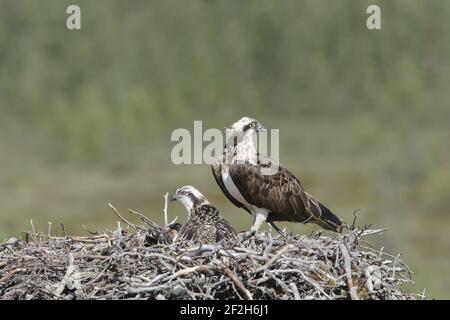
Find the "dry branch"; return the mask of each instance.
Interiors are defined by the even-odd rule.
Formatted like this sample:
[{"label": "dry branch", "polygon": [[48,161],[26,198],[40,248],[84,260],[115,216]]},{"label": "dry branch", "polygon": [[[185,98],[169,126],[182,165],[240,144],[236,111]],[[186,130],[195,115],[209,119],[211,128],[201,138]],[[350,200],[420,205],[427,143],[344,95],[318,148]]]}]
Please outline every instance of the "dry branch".
[{"label": "dry branch", "polygon": [[338,246],[341,251],[344,261],[344,267],[345,275],[347,282],[347,284],[349,291],[350,298],[353,300],[359,300],[356,290],[353,284],[351,272],[351,259],[347,249],[345,246],[346,245],[342,243]]}]

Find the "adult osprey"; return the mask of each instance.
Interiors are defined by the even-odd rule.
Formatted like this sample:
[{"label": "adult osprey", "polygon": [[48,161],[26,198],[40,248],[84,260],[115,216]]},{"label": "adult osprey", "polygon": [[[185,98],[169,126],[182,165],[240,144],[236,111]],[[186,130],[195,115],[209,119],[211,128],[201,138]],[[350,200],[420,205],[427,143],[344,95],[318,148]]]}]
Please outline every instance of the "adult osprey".
[{"label": "adult osprey", "polygon": [[195,188],[191,186],[185,186],[176,190],[170,201],[179,201],[186,208],[188,215],[188,221],[180,229],[174,238],[174,242],[192,241],[196,243],[209,244],[213,244],[220,241],[227,243],[231,242],[237,239],[236,232],[226,220],[220,216],[219,211]]},{"label": "adult osprey", "polygon": [[227,128],[227,140],[222,156],[211,166],[215,179],[222,191],[229,200],[238,207],[242,208],[252,214],[254,220],[250,232],[247,236],[251,236],[257,232],[263,222],[284,221],[307,223],[311,222],[317,224],[325,229],[340,232],[342,225],[341,220],[327,208],[305,191],[298,179],[283,166],[274,160],[266,156],[258,154],[253,139],[254,134],[265,129],[256,119],[244,117]]}]

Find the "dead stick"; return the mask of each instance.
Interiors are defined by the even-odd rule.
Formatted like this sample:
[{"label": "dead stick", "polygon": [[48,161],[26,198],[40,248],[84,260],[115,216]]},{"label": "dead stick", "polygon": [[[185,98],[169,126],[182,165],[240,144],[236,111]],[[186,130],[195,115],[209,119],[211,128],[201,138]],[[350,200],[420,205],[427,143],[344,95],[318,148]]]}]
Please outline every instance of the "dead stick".
[{"label": "dead stick", "polygon": [[143,214],[138,212],[131,209],[128,209],[129,212],[134,214],[140,217],[140,218],[143,222],[148,224],[153,225],[153,222],[149,219]]},{"label": "dead stick", "polygon": [[50,239],[51,235],[51,230],[52,222],[49,221],[48,224],[48,236]]},{"label": "dead stick", "polygon": [[110,203],[108,203],[108,204],[116,214],[120,220],[121,220],[129,226],[137,230],[139,229],[139,227],[132,223],[128,221],[123,217],[120,214],[116,208]]},{"label": "dead stick", "polygon": [[52,248],[51,243],[51,230],[52,222],[49,221],[48,224],[48,244],[50,250]]},{"label": "dead stick", "polygon": [[30,222],[32,229],[33,234],[37,234],[36,233],[34,226],[33,221],[34,220],[30,219]]},{"label": "dead stick", "polygon": [[225,274],[231,279],[234,284],[238,287],[248,300],[253,300],[253,299],[252,295],[248,289],[246,289],[242,282],[239,279],[236,274],[227,267],[224,266],[222,269]]},{"label": "dead stick", "polygon": [[176,273],[169,277],[169,280],[182,276],[190,274],[196,272],[208,272],[210,271],[210,267],[205,265],[198,265],[200,266],[191,267],[179,270]]},{"label": "dead stick", "polygon": [[278,259],[279,259],[281,255],[282,255],[286,252],[293,250],[296,250],[297,248],[290,244],[288,244],[281,249],[270,259],[269,259],[265,265],[252,272],[253,273],[257,273],[265,270]]},{"label": "dead stick", "polygon": [[294,298],[294,300],[301,300],[300,294],[296,285],[294,282],[291,282],[289,285],[290,288],[293,294]]},{"label": "dead stick", "polygon": [[166,228],[168,224],[168,215],[167,211],[168,203],[168,198],[169,194],[167,191],[166,194],[165,193],[164,198],[165,202],[163,211],[164,213],[164,221]]},{"label": "dead stick", "polygon": [[339,246],[342,256],[344,260],[344,264],[345,274],[349,291],[349,293],[351,300],[359,300],[358,296],[357,295],[356,289],[353,285],[351,273],[351,259],[347,249],[344,244],[341,243]]}]

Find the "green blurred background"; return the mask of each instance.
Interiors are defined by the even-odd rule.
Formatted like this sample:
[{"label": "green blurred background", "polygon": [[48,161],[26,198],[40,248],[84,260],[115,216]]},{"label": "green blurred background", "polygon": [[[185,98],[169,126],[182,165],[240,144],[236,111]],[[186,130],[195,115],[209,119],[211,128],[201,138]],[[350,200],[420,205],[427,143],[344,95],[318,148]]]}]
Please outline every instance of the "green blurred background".
[{"label": "green blurred background", "polygon": [[[240,231],[251,226],[250,216],[228,203],[215,183],[207,165],[174,166],[170,160],[170,134],[176,128],[193,129],[193,120],[203,120],[203,128],[222,128],[244,115],[255,117],[269,127],[280,129],[280,160],[296,174],[308,190],[347,221],[351,221],[353,209],[361,208],[359,223],[373,223],[378,227],[391,227],[391,232],[372,240],[393,253],[401,253],[414,271],[417,285],[410,290],[418,292],[424,288],[434,298],[450,298],[450,166],[449,130],[450,108],[450,2],[445,0],[337,1],[209,0],[109,1],[1,0],[0,16],[0,239],[20,235],[32,218],[37,229],[47,230],[47,221],[53,221],[54,233],[61,221],[71,234],[86,233],[82,225],[91,230],[115,229],[116,218],[106,204],[110,200],[124,215],[128,207],[142,212],[162,223],[163,194],[185,184],[196,185]],[[65,26],[66,6],[77,3],[81,7],[82,31],[68,31]],[[372,32],[366,28],[366,9],[369,4],[379,4],[382,11],[382,30]],[[169,206],[170,217],[186,218],[183,209],[178,205]],[[299,233],[311,233],[312,226],[281,224]]]}]

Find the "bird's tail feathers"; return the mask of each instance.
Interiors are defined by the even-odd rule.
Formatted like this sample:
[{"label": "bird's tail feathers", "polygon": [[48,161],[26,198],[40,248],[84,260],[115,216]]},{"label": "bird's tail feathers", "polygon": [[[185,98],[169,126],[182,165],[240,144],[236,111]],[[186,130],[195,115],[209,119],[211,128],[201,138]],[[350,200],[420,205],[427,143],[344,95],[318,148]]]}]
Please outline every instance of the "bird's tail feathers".
[{"label": "bird's tail feathers", "polygon": [[343,223],[342,222],[338,217],[327,208],[323,205],[319,203],[320,208],[322,212],[321,216],[320,218],[316,220],[316,223],[323,228],[327,230],[335,231],[340,233],[342,230]]}]

